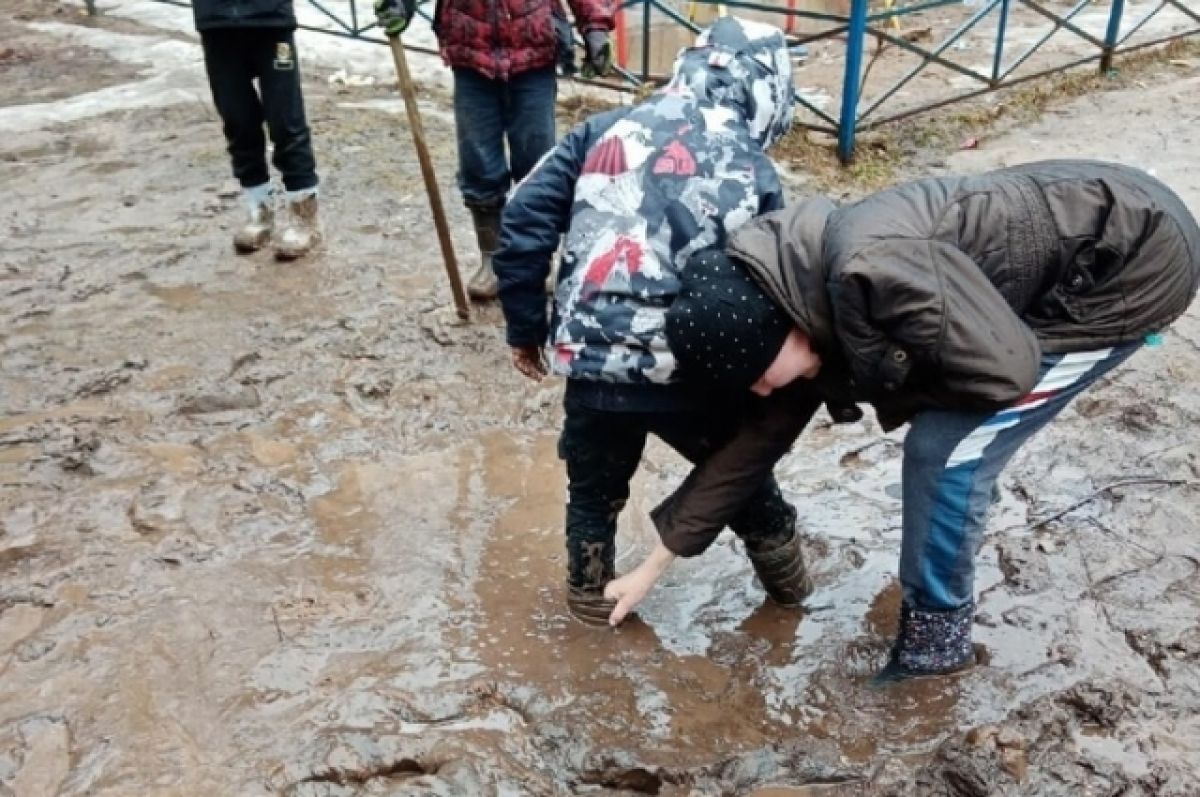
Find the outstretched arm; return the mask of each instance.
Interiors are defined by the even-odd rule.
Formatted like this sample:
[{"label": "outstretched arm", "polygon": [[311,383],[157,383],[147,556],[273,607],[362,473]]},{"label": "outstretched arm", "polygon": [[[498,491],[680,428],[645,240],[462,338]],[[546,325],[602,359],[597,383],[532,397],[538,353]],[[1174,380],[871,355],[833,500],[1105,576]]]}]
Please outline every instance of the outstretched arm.
[{"label": "outstretched arm", "polygon": [[745,504],[759,489],[778,461],[790,448],[820,405],[820,397],[807,384],[798,384],[792,388],[779,391],[766,399],[755,399],[733,438],[695,467],[681,487],[650,514],[661,538],[649,557],[628,574],[609,583],[605,595],[619,603],[610,616],[610,624],[617,625],[643,600],[677,556],[695,556],[706,550],[724,527],[734,520]]}]

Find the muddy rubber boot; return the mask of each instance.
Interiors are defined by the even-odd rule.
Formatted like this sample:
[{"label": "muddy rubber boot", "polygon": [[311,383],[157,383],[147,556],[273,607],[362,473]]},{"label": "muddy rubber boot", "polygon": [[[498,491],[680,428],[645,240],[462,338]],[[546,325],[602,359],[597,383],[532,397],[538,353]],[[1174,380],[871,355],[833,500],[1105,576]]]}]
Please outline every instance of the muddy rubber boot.
[{"label": "muddy rubber boot", "polygon": [[906,603],[902,605],[897,637],[886,665],[870,682],[876,688],[911,679],[946,675],[963,671],[975,665],[975,656],[971,638],[971,631],[975,607],[973,603],[956,610],[940,611],[918,610]]},{"label": "muddy rubber boot", "polygon": [[318,216],[319,201],[315,191],[289,193],[287,223],[277,238],[275,245],[275,256],[277,260],[294,260],[304,256],[317,247],[321,242],[323,237]]},{"label": "muddy rubber boot", "polygon": [[478,301],[487,301],[496,299],[498,295],[498,282],[492,267],[492,257],[499,244],[500,227],[502,207],[490,207],[469,206],[473,220],[481,258],[468,280],[467,292],[471,299]]},{"label": "muddy rubber boot", "polygon": [[607,626],[609,617],[617,603],[604,597],[604,587],[615,577],[615,546],[611,544],[577,541],[568,539],[568,563],[567,602],[568,611],[576,619],[590,626]]},{"label": "muddy rubber boot", "polygon": [[808,574],[800,544],[800,535],[793,530],[791,538],[779,545],[764,549],[747,546],[747,555],[758,577],[769,597],[780,606],[791,608],[800,607],[813,590],[812,580]]},{"label": "muddy rubber boot", "polygon": [[233,241],[236,252],[245,254],[258,251],[270,242],[274,227],[273,195],[270,184],[243,189],[242,202],[247,211],[247,219],[244,225],[235,233]]}]

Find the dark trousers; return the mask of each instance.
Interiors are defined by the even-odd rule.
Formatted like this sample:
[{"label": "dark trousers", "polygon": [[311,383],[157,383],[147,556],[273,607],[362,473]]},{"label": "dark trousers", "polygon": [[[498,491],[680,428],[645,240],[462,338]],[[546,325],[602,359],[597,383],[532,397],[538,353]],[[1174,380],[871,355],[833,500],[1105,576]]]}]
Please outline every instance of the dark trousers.
[{"label": "dark trousers", "polygon": [[520,181],[555,144],[555,116],[556,79],[554,67],[520,73],[507,81],[490,79],[470,69],[454,68],[454,104],[459,158],[458,183],[465,205],[489,208],[502,205],[511,186]]},{"label": "dark trousers", "polygon": [[202,42],[207,72],[215,106],[221,117],[235,176],[244,188],[268,183],[264,123],[269,131],[274,150],[272,161],[281,174],[287,191],[295,191],[312,188],[318,184],[310,132],[306,119],[293,31],[276,28],[241,28],[203,31]]},{"label": "dark trousers", "polygon": [[[614,576],[616,521],[629,496],[631,480],[641,460],[648,434],[654,434],[695,465],[704,460],[733,436],[740,418],[740,409],[721,405],[697,410],[646,412],[621,412],[598,410],[567,401],[558,454],[565,461],[568,477],[566,529],[570,586],[593,589]],[[770,474],[729,526],[750,547],[769,546],[790,539],[796,518],[795,509],[786,502],[774,478]]]}]

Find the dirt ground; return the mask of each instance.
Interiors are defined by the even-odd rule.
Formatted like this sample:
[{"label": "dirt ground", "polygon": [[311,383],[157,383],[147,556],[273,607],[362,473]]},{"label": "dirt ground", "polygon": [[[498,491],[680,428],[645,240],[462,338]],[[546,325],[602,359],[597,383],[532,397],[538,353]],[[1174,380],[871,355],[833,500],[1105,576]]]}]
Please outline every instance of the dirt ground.
[{"label": "dirt ground", "polygon": [[[1200,322],[1194,308],[1166,338],[1081,399],[1009,466],[980,559],[976,634],[987,664],[959,677],[872,692],[864,682],[885,656],[898,608],[899,440],[868,420],[846,428],[818,420],[778,470],[800,512],[818,588],[804,614],[771,606],[732,540],[676,567],[632,624],[612,633],[572,623],[563,612],[562,470],[555,454],[561,384],[529,385],[507,366],[498,310],[483,308],[468,327],[450,323],[440,259],[404,117],[374,109],[381,90],[342,91],[314,72],[306,95],[318,147],[328,244],[323,255],[285,267],[265,254],[238,258],[228,242],[238,209],[196,45],[176,33],[35,0],[6,0],[0,34],[0,556],[0,796],[663,795],[837,795],[1200,795],[1200,442]],[[921,171],[967,171],[1058,155],[1109,158],[1153,169],[1200,211],[1200,63],[1165,65],[1134,89],[1087,96],[966,152],[923,152]],[[654,541],[645,515],[685,474],[680,460],[654,446],[622,520],[620,567],[636,562]],[[428,94],[425,120],[462,261],[473,253],[470,226],[453,190],[453,130],[440,94]]]}]

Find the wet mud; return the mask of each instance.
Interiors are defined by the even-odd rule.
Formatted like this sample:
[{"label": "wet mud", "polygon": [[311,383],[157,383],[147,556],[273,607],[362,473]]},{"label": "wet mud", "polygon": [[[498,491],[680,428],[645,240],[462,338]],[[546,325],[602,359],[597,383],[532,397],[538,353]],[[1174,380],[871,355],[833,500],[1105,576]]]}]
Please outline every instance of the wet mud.
[{"label": "wet mud", "polygon": [[[834,427],[822,415],[778,469],[787,495],[798,505],[817,589],[806,610],[787,612],[767,602],[733,537],[678,565],[640,609],[640,620],[596,631],[567,618],[563,603],[563,471],[555,453],[561,385],[525,383],[508,365],[498,310],[481,308],[469,326],[449,314],[441,264],[404,118],[361,105],[314,79],[307,94],[317,141],[328,243],[322,255],[286,266],[267,255],[234,256],[229,240],[237,217],[218,121],[204,100],[202,74],[170,71],[174,44],[161,50],[155,76],[137,59],[104,73],[37,56],[38,68],[14,73],[30,98],[69,102],[111,80],[159,81],[146,108],[113,94],[115,106],[60,124],[0,107],[0,795],[1194,795],[1200,793],[1200,325],[1193,309],[1163,345],[1146,351],[1071,408],[1010,465],[981,551],[976,633],[984,665],[955,677],[875,691],[866,685],[884,659],[898,613],[899,435],[881,436],[874,422]],[[1157,165],[1193,207],[1200,203],[1200,166],[1190,154],[1190,97],[1200,76],[1115,98],[1124,114],[1155,114],[1120,152],[1141,166]],[[623,516],[619,568],[630,568],[654,542],[646,516],[686,473],[683,462],[653,444]],[[1119,157],[1097,144],[1093,153],[1061,133],[1061,118],[950,165],[965,172],[1054,152]],[[446,114],[424,117],[461,261],[473,252],[470,223],[453,190],[453,130]],[[7,23],[5,48],[36,53],[58,30]],[[1075,124],[1103,113],[1082,101],[1061,112]]]}]

